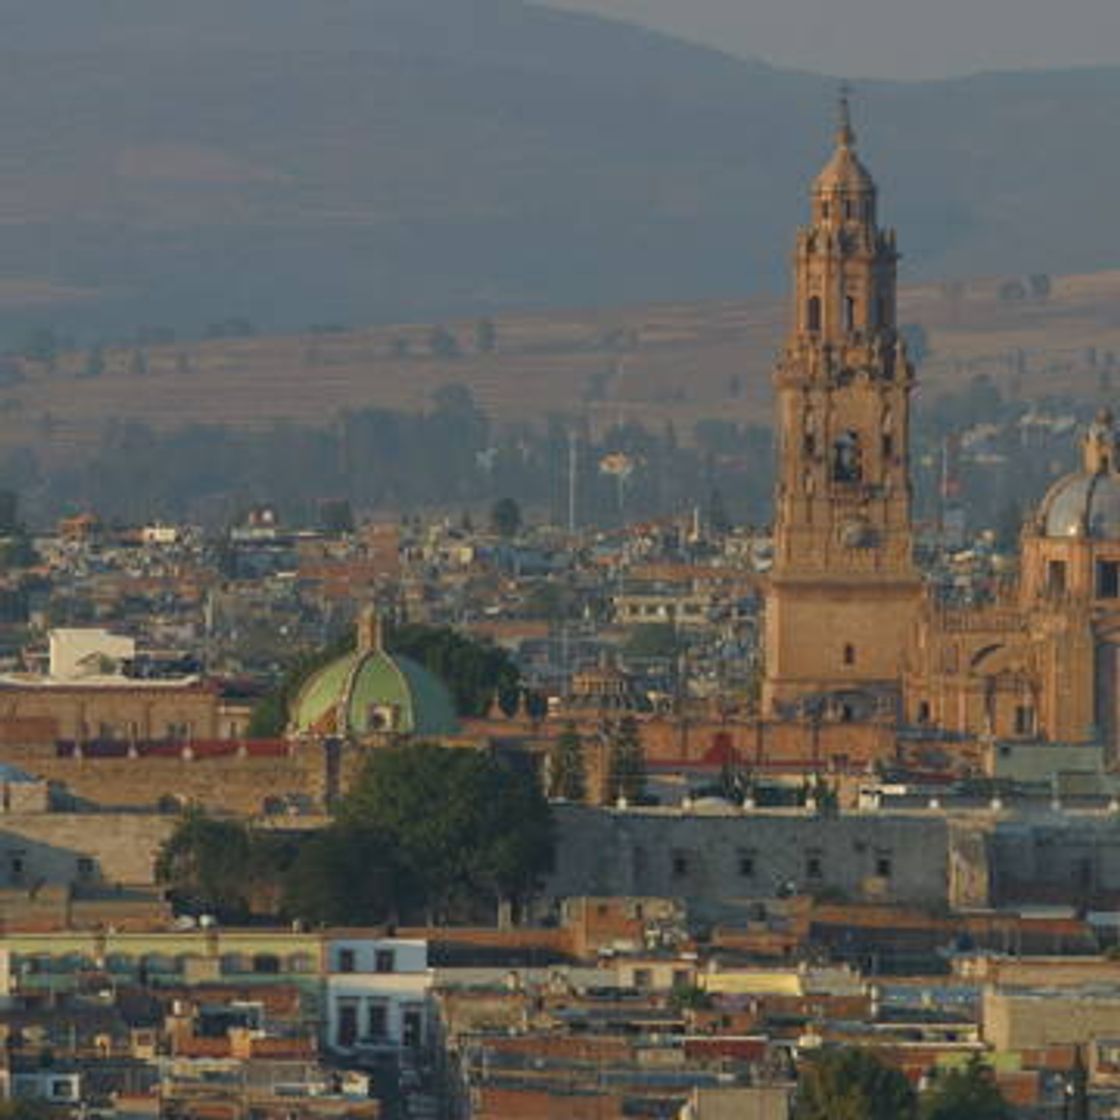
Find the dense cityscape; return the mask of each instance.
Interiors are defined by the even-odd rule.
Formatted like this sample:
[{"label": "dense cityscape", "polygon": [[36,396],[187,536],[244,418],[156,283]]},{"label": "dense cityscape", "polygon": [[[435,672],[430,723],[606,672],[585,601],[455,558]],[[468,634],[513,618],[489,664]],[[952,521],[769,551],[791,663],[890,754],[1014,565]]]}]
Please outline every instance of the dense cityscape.
[{"label": "dense cityscape", "polygon": [[[1120,785],[1114,773],[1120,724],[1120,459],[1111,413],[1079,404],[1018,414],[1010,442],[980,415],[934,449],[923,516],[916,513],[910,396],[918,375],[896,320],[895,235],[878,225],[876,184],[860,159],[845,97],[831,157],[812,186],[810,223],[795,238],[792,320],[777,365],[773,526],[734,517],[717,487],[681,514],[626,517],[625,490],[638,453],[597,448],[609,515],[593,516],[577,461],[594,451],[573,437],[552,509],[515,487],[484,510],[361,517],[349,499],[324,499],[303,523],[269,504],[247,507],[228,528],[104,517],[95,507],[31,528],[14,489],[4,493],[3,675],[0,679],[0,979],[5,1115],[130,1117],[751,1118],[1090,1118],[1120,1110]],[[976,525],[964,465],[1042,440],[1066,443],[1073,470],[1035,492],[1017,526]]]}]

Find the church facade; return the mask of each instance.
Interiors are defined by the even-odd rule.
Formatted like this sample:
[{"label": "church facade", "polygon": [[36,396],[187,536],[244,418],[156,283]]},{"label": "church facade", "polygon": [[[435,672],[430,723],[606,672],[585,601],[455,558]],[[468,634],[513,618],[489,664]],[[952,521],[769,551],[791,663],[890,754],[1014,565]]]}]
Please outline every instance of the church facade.
[{"label": "church facade", "polygon": [[793,312],[790,336],[776,367],[778,457],[773,563],[766,603],[762,720],[896,728],[898,745],[939,743],[959,757],[978,758],[996,741],[1102,746],[1109,761],[1120,755],[1120,475],[1112,416],[1102,413],[1084,437],[1081,469],[1056,483],[1023,530],[1018,580],[990,604],[959,607],[943,601],[915,564],[910,459],[910,411],[915,375],[896,321],[896,237],[878,223],[877,187],[857,153],[846,101],[842,101],[834,153],[812,186],[810,224],[798,232],[794,257]]}]

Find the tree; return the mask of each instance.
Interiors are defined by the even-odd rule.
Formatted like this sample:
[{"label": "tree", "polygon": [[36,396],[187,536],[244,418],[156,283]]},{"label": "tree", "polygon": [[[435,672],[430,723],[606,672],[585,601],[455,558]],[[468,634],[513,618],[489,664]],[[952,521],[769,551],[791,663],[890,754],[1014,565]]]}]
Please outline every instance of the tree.
[{"label": "tree", "polygon": [[190,914],[213,914],[223,921],[243,921],[257,911],[272,914],[277,910],[284,876],[297,854],[297,848],[287,839],[277,834],[258,832],[241,822],[213,818],[200,809],[192,808],[187,811],[170,837],[164,843],[156,856],[155,881],[165,886],[176,908]]},{"label": "tree", "polygon": [[338,820],[343,829],[363,829],[385,838],[399,867],[397,901],[400,908],[421,907],[432,916],[477,915],[481,906],[531,893],[551,858],[551,820],[548,805],[531,774],[503,764],[489,754],[422,743],[376,751],[339,809]]},{"label": "tree", "polygon": [[862,1049],[847,1048],[827,1051],[808,1063],[800,1076],[794,1120],[912,1120],[916,1115],[916,1097],[909,1083],[901,1072],[886,1065],[871,1053]]},{"label": "tree", "polygon": [[574,724],[569,722],[553,744],[549,756],[549,779],[548,788],[549,796],[577,802],[584,799],[586,792],[586,774],[582,740]]},{"label": "tree", "polygon": [[626,716],[609,731],[608,762],[608,799],[613,802],[622,797],[633,802],[643,794],[645,782],[645,762],[637,720],[632,716]]},{"label": "tree", "polygon": [[390,651],[403,654],[420,663],[442,680],[451,691],[460,716],[480,718],[486,715],[495,696],[504,711],[515,711],[520,690],[520,672],[507,653],[491,643],[474,640],[449,627],[429,627],[417,624],[410,624],[392,630],[387,638]]},{"label": "tree", "polygon": [[994,1081],[991,1068],[974,1054],[966,1066],[949,1070],[938,1076],[932,1088],[923,1096],[920,1113],[922,1120],[1011,1120],[1013,1113]]},{"label": "tree", "polygon": [[519,505],[513,498],[506,497],[497,501],[492,508],[490,520],[493,531],[504,538],[511,538],[515,536],[521,527],[522,517]]},{"label": "tree", "polygon": [[214,819],[199,810],[189,810],[157,855],[155,870],[156,882],[167,887],[176,906],[192,913],[212,913],[224,920],[242,920],[250,910],[250,868],[253,863],[252,841],[248,828],[239,823]]},{"label": "tree", "polygon": [[318,924],[339,925],[372,925],[384,922],[395,916],[398,887],[398,872],[391,843],[385,835],[363,827],[332,825],[305,842],[283,879],[283,909],[287,915]]}]

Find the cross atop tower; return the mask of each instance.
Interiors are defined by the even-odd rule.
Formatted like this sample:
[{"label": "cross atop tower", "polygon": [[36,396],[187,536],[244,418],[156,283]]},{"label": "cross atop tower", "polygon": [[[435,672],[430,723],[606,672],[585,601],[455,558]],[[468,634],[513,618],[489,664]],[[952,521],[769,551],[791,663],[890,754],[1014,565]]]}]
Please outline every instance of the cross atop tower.
[{"label": "cross atop tower", "polygon": [[837,114],[837,127],[836,138],[838,146],[845,147],[852,147],[855,143],[855,135],[851,120],[851,107],[850,102],[852,87],[845,81],[840,84],[838,91]]}]

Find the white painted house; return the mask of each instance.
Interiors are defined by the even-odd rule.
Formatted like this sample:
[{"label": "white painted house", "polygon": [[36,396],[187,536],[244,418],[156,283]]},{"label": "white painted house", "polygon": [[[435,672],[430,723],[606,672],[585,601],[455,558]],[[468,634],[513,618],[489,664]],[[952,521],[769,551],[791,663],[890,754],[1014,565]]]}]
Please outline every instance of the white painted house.
[{"label": "white painted house", "polygon": [[327,1044],[333,1050],[347,1054],[423,1047],[430,1038],[432,971],[429,967],[427,941],[391,938],[347,937],[343,935],[326,941],[326,1018]]}]

